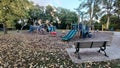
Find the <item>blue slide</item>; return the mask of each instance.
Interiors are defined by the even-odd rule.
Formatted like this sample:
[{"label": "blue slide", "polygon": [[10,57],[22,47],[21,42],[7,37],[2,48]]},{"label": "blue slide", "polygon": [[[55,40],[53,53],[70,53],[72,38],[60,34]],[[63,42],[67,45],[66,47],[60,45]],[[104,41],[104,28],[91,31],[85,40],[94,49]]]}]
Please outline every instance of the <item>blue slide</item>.
[{"label": "blue slide", "polygon": [[77,30],[70,30],[66,36],[62,37],[62,38],[63,41],[67,41],[73,38],[74,35],[76,34]]}]

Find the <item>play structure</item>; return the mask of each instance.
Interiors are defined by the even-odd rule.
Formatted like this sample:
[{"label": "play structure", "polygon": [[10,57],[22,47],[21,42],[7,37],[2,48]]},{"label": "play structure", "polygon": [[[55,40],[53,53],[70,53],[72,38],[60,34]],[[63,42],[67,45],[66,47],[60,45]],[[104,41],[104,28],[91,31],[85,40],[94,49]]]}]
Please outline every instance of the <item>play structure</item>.
[{"label": "play structure", "polygon": [[[47,19],[43,25],[41,18],[40,20],[39,18],[38,22],[35,23],[34,21],[34,25],[30,25],[29,32],[37,31],[38,32],[47,32],[51,33],[51,32],[55,32],[56,29],[54,25],[53,27],[52,23],[51,25]],[[55,34],[56,33],[54,33],[54,34]]]},{"label": "play structure", "polygon": [[[41,26],[36,26],[30,25],[29,32],[33,32],[34,30],[38,30],[39,31],[43,28],[45,27]],[[47,28],[47,32],[52,32],[56,30],[55,26],[48,26]]]},{"label": "play structure", "polygon": [[56,31],[56,27],[54,26],[48,26],[48,33],[49,31],[52,36],[56,36],[57,32]]},{"label": "play structure", "polygon": [[31,25],[30,26],[28,33],[29,32],[33,32],[33,31],[38,29],[39,27]]},{"label": "play structure", "polygon": [[56,28],[55,26],[48,26],[48,32],[53,32],[57,29]]},{"label": "play structure", "polygon": [[81,23],[77,24],[72,24],[72,29],[63,37],[62,38],[63,41],[67,41],[71,39],[75,36],[77,32],[81,35],[79,35],[81,39],[82,38],[88,38],[86,37],[91,38],[92,34],[89,32],[89,28],[83,21],[84,16],[84,12],[81,12],[79,8],[77,9],[76,10],[81,18],[81,22],[79,21]]},{"label": "play structure", "polygon": [[72,27],[72,29],[63,37],[62,38],[63,41],[67,41],[71,39],[75,36],[77,32],[80,32],[80,37],[83,38],[88,38],[86,37],[91,38],[92,35],[91,34],[89,31],[89,27],[85,25],[81,24],[73,24]]},{"label": "play structure", "polygon": [[49,32],[51,35],[56,36],[56,34],[57,34],[55,30],[56,30],[56,27],[51,25],[49,27],[48,25],[46,29],[45,26],[41,25],[37,26],[30,25],[29,31],[28,32],[30,33],[35,31],[39,32],[43,32],[41,33],[45,32]]}]

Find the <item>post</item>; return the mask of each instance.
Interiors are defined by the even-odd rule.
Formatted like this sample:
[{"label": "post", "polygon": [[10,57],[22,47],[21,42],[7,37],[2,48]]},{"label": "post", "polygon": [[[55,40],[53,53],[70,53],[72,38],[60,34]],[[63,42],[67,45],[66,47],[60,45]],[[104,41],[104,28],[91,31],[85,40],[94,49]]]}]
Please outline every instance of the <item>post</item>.
[{"label": "post", "polygon": [[4,34],[7,34],[7,26],[5,22],[3,24]]}]

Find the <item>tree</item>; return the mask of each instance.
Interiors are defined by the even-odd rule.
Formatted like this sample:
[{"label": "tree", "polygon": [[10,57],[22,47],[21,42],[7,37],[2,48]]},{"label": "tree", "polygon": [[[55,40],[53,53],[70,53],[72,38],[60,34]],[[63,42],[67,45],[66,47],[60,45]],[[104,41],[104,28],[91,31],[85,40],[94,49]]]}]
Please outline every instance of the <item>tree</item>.
[{"label": "tree", "polygon": [[36,21],[41,18],[42,20],[44,16],[44,7],[43,6],[35,5],[33,7],[29,9],[28,13],[30,17],[29,20],[29,21],[33,21],[32,22],[31,24],[35,25]]},{"label": "tree", "polygon": [[120,18],[120,0],[115,0],[114,7],[115,5],[115,10],[114,10],[118,17],[119,20]]},{"label": "tree", "polygon": [[119,28],[120,24],[120,22],[119,24],[120,20],[116,15],[112,15],[110,20],[111,24],[110,23],[110,28],[114,28],[115,30],[120,29],[120,26]]},{"label": "tree", "polygon": [[[110,20],[111,24],[109,26],[110,29],[113,28],[116,30],[116,29],[120,29],[119,25],[120,25],[118,17],[115,15],[111,15],[111,19]],[[100,21],[101,21],[101,24],[106,24],[107,20],[106,18],[108,17],[107,14],[103,16]]]},{"label": "tree", "polygon": [[46,20],[50,20],[48,21],[53,22],[54,14],[54,10],[53,6],[49,5],[47,6],[46,7],[46,13],[45,11],[46,15]]},{"label": "tree", "polygon": [[97,21],[99,17],[98,14],[100,12],[100,8],[99,5],[101,2],[101,0],[87,0],[85,1],[80,3],[79,7],[77,8],[80,10],[82,10],[83,9],[87,11],[84,11],[87,16],[88,19],[89,17],[89,23],[88,23],[90,27],[92,24],[93,20],[97,19]]},{"label": "tree", "polygon": [[107,11],[107,18],[106,29],[109,29],[110,22],[110,18],[112,10],[114,6],[114,0],[102,0],[103,2],[102,1],[103,5],[102,3],[103,7],[102,9],[104,9],[105,14]]},{"label": "tree", "polygon": [[77,23],[78,20],[77,15],[75,12],[70,11],[70,10],[59,7],[57,9],[57,13],[59,20],[60,18],[61,24],[61,28],[65,29],[68,25],[69,27],[70,29],[71,24],[76,23]]},{"label": "tree", "polygon": [[32,4],[27,0],[1,0],[0,3],[0,21],[3,25],[4,30],[4,34],[8,33],[7,32],[7,24],[13,23],[15,21],[13,20],[20,19],[21,19],[29,17],[28,13],[27,12],[30,6],[28,6]]},{"label": "tree", "polygon": [[102,24],[97,22],[95,22],[94,25],[95,30],[102,30]]}]

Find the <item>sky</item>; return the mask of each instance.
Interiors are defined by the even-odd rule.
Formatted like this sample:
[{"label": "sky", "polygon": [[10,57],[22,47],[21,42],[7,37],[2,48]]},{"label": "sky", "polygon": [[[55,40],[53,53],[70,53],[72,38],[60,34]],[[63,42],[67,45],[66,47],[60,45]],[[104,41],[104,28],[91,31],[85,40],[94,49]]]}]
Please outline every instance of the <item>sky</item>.
[{"label": "sky", "polygon": [[72,10],[70,11],[75,11],[74,8],[77,8],[79,6],[80,2],[79,0],[30,0],[32,1],[36,4],[39,4],[41,6],[51,5],[56,7],[60,7],[68,9]]}]

